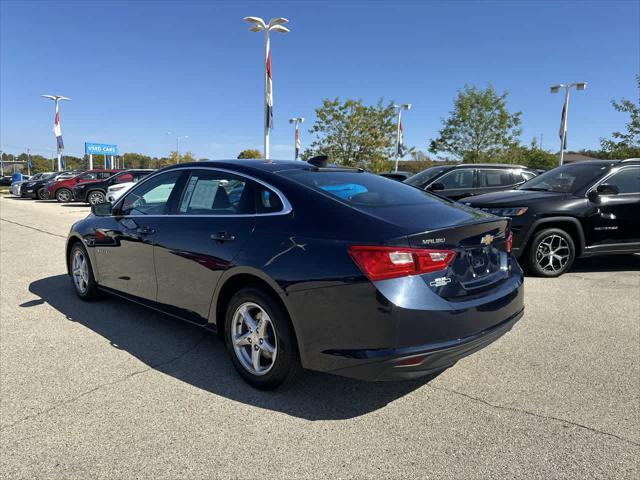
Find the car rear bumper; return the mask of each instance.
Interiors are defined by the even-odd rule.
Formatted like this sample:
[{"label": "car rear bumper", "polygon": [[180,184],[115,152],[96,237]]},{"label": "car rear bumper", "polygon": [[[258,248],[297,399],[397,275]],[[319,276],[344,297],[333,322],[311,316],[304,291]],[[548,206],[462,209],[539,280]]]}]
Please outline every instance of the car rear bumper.
[{"label": "car rear bumper", "polygon": [[332,371],[333,373],[365,380],[376,381],[384,381],[413,379],[442,371],[452,366],[461,359],[487,346],[495,341],[510,330],[513,326],[524,314],[524,308],[521,311],[499,324],[477,334],[467,337],[449,341],[406,348],[370,350],[360,350],[340,352],[340,354],[354,358],[367,359],[368,362]]},{"label": "car rear bumper", "polygon": [[488,345],[506,332],[522,317],[524,309],[524,290],[522,270],[513,258],[508,278],[477,294],[447,299],[430,290],[428,279],[417,276],[388,280],[375,284],[363,282],[292,292],[285,296],[297,336],[302,363],[305,368],[369,380],[387,380],[419,377],[450,367],[460,359]]}]

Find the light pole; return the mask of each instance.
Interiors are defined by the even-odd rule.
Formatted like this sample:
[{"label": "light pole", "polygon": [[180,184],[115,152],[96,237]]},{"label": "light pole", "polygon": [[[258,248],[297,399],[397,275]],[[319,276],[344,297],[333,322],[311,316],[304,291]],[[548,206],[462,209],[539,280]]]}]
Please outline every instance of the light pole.
[{"label": "light pole", "polygon": [[55,101],[55,113],[54,126],[53,130],[57,140],[57,167],[58,171],[62,171],[62,150],[64,149],[59,118],[59,101],[64,100],[70,101],[71,99],[67,97],[56,95],[41,95],[41,97],[49,99]]},{"label": "light pole", "polygon": [[265,31],[265,73],[264,92],[265,96],[264,105],[264,158],[269,160],[269,131],[273,126],[273,112],[272,81],[270,51],[270,41],[269,32],[273,31],[287,34],[290,30],[282,25],[289,22],[286,18],[279,17],[270,19],[267,25],[262,18],[249,16],[243,19],[253,25],[249,30],[253,32]]},{"label": "light pole", "polygon": [[560,159],[559,163],[562,167],[564,158],[564,151],[566,148],[566,142],[567,124],[570,89],[574,87],[578,90],[586,90],[587,82],[575,82],[577,83],[565,84],[558,84],[550,87],[550,93],[558,93],[562,87],[565,89],[565,97],[562,114],[561,124],[559,134],[561,143],[560,148]]},{"label": "light pole", "polygon": [[304,117],[296,117],[294,118],[290,118],[289,121],[290,124],[294,124],[294,160],[297,160],[301,149],[301,144],[299,134],[299,124],[304,122]]},{"label": "light pole", "polygon": [[401,120],[401,114],[402,110],[407,110],[407,111],[411,109],[411,104],[402,104],[398,105],[393,105],[394,108],[398,110],[397,129],[396,145],[395,158],[395,167],[394,171],[397,172],[398,170],[398,166],[400,151],[403,147],[403,130]]},{"label": "light pole", "polygon": [[[185,136],[176,136],[176,153],[177,163],[180,163],[179,146],[179,141],[182,139],[187,139],[190,137],[187,135],[183,135]],[[172,132],[167,132],[167,135],[172,135]]]}]

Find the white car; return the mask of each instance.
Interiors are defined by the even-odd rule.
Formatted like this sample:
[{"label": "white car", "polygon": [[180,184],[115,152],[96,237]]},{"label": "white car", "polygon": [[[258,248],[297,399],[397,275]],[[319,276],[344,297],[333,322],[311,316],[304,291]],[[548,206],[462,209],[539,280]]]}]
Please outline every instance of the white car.
[{"label": "white car", "polygon": [[113,204],[137,182],[125,182],[123,183],[119,183],[108,187],[106,195],[106,200]]}]

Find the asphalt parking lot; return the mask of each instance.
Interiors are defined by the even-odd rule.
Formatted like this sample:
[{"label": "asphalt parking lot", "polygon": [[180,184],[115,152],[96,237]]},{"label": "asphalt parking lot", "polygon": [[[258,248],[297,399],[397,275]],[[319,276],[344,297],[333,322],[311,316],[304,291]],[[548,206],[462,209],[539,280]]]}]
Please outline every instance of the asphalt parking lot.
[{"label": "asphalt parking lot", "polygon": [[2,478],[498,478],[638,478],[640,467],[640,256],[605,257],[579,261],[571,272],[556,280],[526,278],[526,315],[510,333],[486,349],[462,361],[430,382],[367,383],[310,372],[289,388],[264,393],[248,387],[234,371],[219,340],[207,332],[113,297],[90,305],[76,298],[65,273],[64,244],[70,225],[90,211],[83,205],[15,199],[0,194],[1,287],[0,292],[0,451]]}]

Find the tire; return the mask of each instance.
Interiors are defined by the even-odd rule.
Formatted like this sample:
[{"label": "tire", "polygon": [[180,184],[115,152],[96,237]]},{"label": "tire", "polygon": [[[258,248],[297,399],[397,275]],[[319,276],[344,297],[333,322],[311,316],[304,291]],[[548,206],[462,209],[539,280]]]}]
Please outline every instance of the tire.
[{"label": "tire", "polygon": [[558,277],[570,269],[575,259],[575,245],[571,236],[566,231],[559,228],[549,228],[537,232],[530,243],[527,253],[527,265],[530,272],[536,276],[549,278]]},{"label": "tire", "polygon": [[48,195],[46,189],[43,187],[37,190],[37,196],[39,200],[46,200],[48,199]]},{"label": "tire", "polygon": [[106,198],[104,193],[103,192],[98,190],[96,190],[88,192],[86,197],[89,204],[93,205],[106,202]]},{"label": "tire", "polygon": [[[263,390],[271,390],[285,383],[289,383],[299,374],[301,367],[295,335],[288,316],[282,307],[270,294],[259,288],[250,287],[238,291],[231,299],[227,307],[225,319],[225,343],[233,365],[242,378],[253,387]],[[249,315],[257,328],[250,333],[244,312]],[[260,319],[264,318],[264,312],[268,317],[268,321],[261,324]],[[254,355],[258,355],[258,369],[255,368]],[[242,344],[236,342],[238,338],[242,338]]]},{"label": "tire", "polygon": [[69,202],[73,200],[73,196],[72,192],[68,189],[64,188],[61,188],[56,191],[55,196],[56,200],[61,203],[65,203]]},{"label": "tire", "polygon": [[[84,301],[91,301],[99,298],[100,294],[94,275],[89,257],[85,248],[80,242],[76,242],[71,249],[69,255],[69,262],[71,273],[71,282],[77,296]],[[82,266],[82,262],[79,258],[76,264],[76,257],[84,258],[86,268]]]}]

